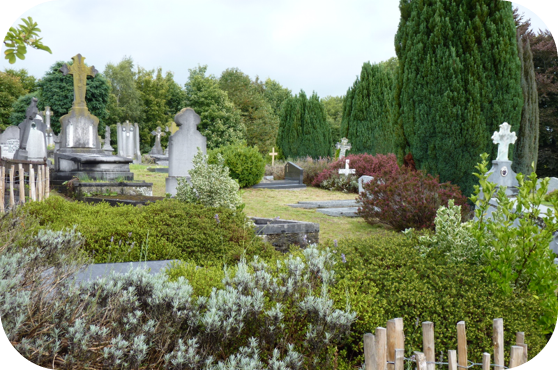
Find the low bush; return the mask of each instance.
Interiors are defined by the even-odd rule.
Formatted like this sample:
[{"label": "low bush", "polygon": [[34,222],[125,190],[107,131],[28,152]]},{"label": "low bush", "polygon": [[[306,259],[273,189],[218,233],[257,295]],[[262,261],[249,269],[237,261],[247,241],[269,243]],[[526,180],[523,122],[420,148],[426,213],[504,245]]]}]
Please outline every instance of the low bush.
[{"label": "low bush", "polygon": [[503,318],[505,331],[505,349],[515,343],[515,332],[525,332],[526,341],[529,345],[529,354],[532,358],[547,344],[547,338],[538,319],[543,312],[535,295],[525,291],[515,292],[510,296],[503,293],[482,266],[459,263],[448,267],[448,262],[442,254],[425,259],[411,240],[402,235],[386,231],[384,235],[365,239],[339,241],[337,248],[329,241],[325,246],[333,249],[338,259],[335,269],[337,284],[331,288],[331,296],[340,308],[344,306],[344,298],[349,297],[350,305],[357,313],[358,319],[352,327],[349,341],[339,347],[340,358],[347,362],[346,366],[360,366],[363,362],[363,335],[368,332],[374,333],[376,327],[385,327],[388,320],[400,317],[404,319],[405,357],[411,357],[414,351],[422,351],[422,337],[421,322],[432,321],[435,327],[435,343],[437,354],[441,352],[446,356],[448,350],[457,348],[456,323],[462,320],[466,322],[469,359],[477,363],[481,362],[482,352],[492,352],[492,319]]},{"label": "low bush", "polygon": [[233,179],[237,180],[240,188],[250,187],[260,182],[264,176],[265,170],[265,162],[257,147],[249,147],[242,144],[235,144],[222,147],[208,151],[208,163],[213,164],[218,164],[217,154],[221,154],[224,159],[224,165],[229,168],[229,176]]},{"label": "low bush", "polygon": [[173,259],[190,260],[201,266],[212,263],[231,263],[239,260],[245,249],[249,257],[255,254],[262,256],[270,256],[276,253],[274,249],[256,236],[248,219],[241,211],[224,208],[209,208],[199,204],[189,204],[170,199],[157,202],[141,207],[126,205],[112,208],[108,203],[91,204],[80,202],[71,202],[59,197],[51,197],[42,202],[32,202],[25,205],[25,209],[33,216],[38,218],[42,227],[58,231],[76,224],[76,228],[85,238],[84,249],[93,256],[96,263],[137,261],[142,260],[162,260]]},{"label": "low bush", "polygon": [[362,203],[357,212],[363,217],[367,223],[374,225],[379,223],[388,225],[399,231],[409,228],[422,229],[434,229],[434,222],[437,210],[441,206],[447,206],[450,199],[454,199],[456,205],[460,206],[463,219],[469,216],[469,208],[466,197],[461,194],[459,187],[448,182],[440,184],[437,177],[432,176],[422,171],[415,171],[405,166],[396,171],[391,168],[381,169],[375,176],[378,180],[371,181],[363,185],[364,190],[359,196],[358,200]]},{"label": "low bush", "polygon": [[[320,187],[330,190],[358,193],[358,178],[364,175],[376,176],[382,171],[390,174],[394,174],[398,172],[399,168],[395,154],[390,154],[386,155],[378,154],[374,156],[367,154],[356,154],[342,158],[332,163],[324,170],[315,177],[312,183],[313,186]],[[350,160],[349,165],[351,169],[355,169],[355,174],[347,176],[338,174],[339,169],[345,168],[346,160]]]}]

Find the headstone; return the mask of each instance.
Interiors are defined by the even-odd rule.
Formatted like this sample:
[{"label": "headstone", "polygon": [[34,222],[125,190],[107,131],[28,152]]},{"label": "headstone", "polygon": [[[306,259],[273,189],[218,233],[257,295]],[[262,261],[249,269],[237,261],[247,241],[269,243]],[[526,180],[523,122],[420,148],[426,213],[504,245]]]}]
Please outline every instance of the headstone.
[{"label": "headstone", "polygon": [[374,178],[373,176],[363,175],[358,179],[359,193],[365,192],[363,187],[364,185],[365,184],[373,180]]},{"label": "headstone", "polygon": [[17,126],[9,126],[0,136],[0,145],[1,149],[0,156],[5,159],[13,159],[15,152],[18,150],[20,141],[19,139],[20,135],[20,128]]},{"label": "headstone", "polygon": [[105,136],[103,148],[102,148],[104,152],[108,155],[111,155],[114,150],[114,149],[110,144],[110,128],[107,124],[105,127]]},{"label": "headstone", "polygon": [[496,160],[492,161],[493,165],[488,174],[490,174],[487,180],[491,182],[496,183],[498,188],[504,186],[506,187],[506,193],[509,197],[517,194],[519,185],[516,178],[516,174],[511,168],[512,162],[509,160],[508,155],[509,145],[515,143],[517,138],[515,132],[510,132],[510,125],[505,122],[499,126],[501,127],[499,131],[495,131],[492,137],[493,143],[499,145],[498,150],[498,155]]},{"label": "headstone", "polygon": [[274,159],[276,155],[277,155],[279,154],[274,151],[274,146],[272,149],[272,152],[268,154],[271,156],[272,156],[272,166],[274,166]]},{"label": "headstone", "polygon": [[340,150],[339,156],[339,159],[345,157],[346,151],[351,149],[351,144],[349,143],[347,138],[342,138],[341,141],[341,143],[337,143],[335,148]]},{"label": "headstone", "polygon": [[95,76],[98,71],[93,66],[87,67],[84,63],[85,58],[78,54],[72,58],[73,64],[69,66],[65,64],[60,70],[65,75],[69,74],[73,75],[74,99],[71,110],[69,113],[60,118],[61,128],[60,153],[80,153],[103,154],[102,150],[98,149],[98,127],[99,119],[90,113],[85,102],[86,86],[87,76]]},{"label": "headstone", "polygon": [[345,162],[345,168],[343,169],[339,169],[339,174],[343,174],[343,175],[347,176],[350,174],[355,174],[356,170],[354,169],[350,169],[349,166],[349,159],[346,159]]},{"label": "headstone", "polygon": [[299,185],[303,185],[303,169],[295,164],[291,162],[287,162],[287,163],[284,168],[284,174],[285,180],[290,181],[297,181]]},{"label": "headstone", "polygon": [[45,135],[46,131],[46,125],[43,121],[42,117],[38,114],[37,102],[38,102],[37,98],[33,98],[29,106],[26,111],[26,118],[18,126],[20,130],[19,145],[18,150],[14,153],[13,158],[19,160],[41,160],[47,156],[46,149],[46,139]]},{"label": "headstone", "polygon": [[140,143],[139,138],[139,128],[137,123],[133,124],[127,121],[123,124],[117,123],[117,139],[118,155],[124,157],[132,159],[135,164],[141,163]]},{"label": "headstone", "polygon": [[47,152],[49,146],[53,148],[55,147],[55,143],[54,138],[56,136],[53,131],[51,127],[50,120],[52,113],[49,106],[47,106],[46,105],[44,114],[45,118],[46,129],[45,133],[47,148]]},{"label": "headstone", "polygon": [[168,149],[169,157],[169,175],[166,179],[166,193],[170,193],[173,197],[176,195],[177,180],[180,176],[189,179],[189,170],[193,169],[193,157],[197,154],[198,148],[206,155],[207,139],[196,129],[200,121],[200,117],[192,108],[185,108],[175,115],[174,120],[179,129],[169,139]]},{"label": "headstone", "polygon": [[155,155],[164,155],[163,148],[162,150],[161,143],[161,136],[166,136],[166,134],[162,131],[160,127],[156,127],[158,128],[150,134],[155,135],[155,142],[154,146],[150,152],[150,154]]}]

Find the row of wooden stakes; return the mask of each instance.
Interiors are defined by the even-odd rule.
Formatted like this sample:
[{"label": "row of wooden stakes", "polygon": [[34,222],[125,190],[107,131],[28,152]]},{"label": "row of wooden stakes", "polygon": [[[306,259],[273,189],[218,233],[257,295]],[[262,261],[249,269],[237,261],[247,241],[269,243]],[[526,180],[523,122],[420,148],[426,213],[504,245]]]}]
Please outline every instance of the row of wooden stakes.
[{"label": "row of wooden stakes", "polygon": [[[0,212],[4,213],[7,207],[12,210],[16,205],[14,192],[16,172],[16,166],[17,164],[18,190],[18,195],[19,199],[18,204],[24,204],[26,200],[25,191],[25,166],[28,171],[28,197],[29,201],[41,201],[49,197],[50,193],[50,176],[47,164],[34,164],[28,161],[24,161],[27,163],[17,163],[9,165],[9,170],[7,163],[0,163]],[[6,190],[9,190],[9,201],[6,205],[5,196]],[[37,169],[35,174],[35,166]]]},{"label": "row of wooden stakes", "polygon": [[[365,333],[364,338],[365,370],[404,370],[405,339],[403,329],[403,318],[396,318],[387,322],[387,328],[377,327],[375,334]],[[503,319],[493,319],[493,330],[494,364],[491,364],[491,355],[483,352],[482,364],[469,363],[467,356],[467,343],[465,321],[457,322],[457,350],[448,350],[448,363],[438,363],[438,365],[448,365],[449,370],[465,369],[474,366],[482,366],[482,370],[488,370],[492,367],[504,369],[504,334]],[[435,355],[434,326],[433,322],[422,322],[423,336],[423,352],[415,351],[414,356],[417,370],[436,370]],[[516,337],[516,345],[511,346],[509,368],[513,368],[528,362],[528,347],[525,343],[525,337],[523,332],[517,332]]]}]

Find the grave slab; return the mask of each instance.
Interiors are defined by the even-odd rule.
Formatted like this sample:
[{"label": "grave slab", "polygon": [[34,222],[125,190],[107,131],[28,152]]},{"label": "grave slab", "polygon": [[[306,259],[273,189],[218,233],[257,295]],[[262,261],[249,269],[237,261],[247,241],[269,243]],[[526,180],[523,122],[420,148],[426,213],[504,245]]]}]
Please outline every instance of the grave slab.
[{"label": "grave slab", "polygon": [[161,261],[133,262],[115,263],[93,264],[89,265],[83,270],[76,274],[75,279],[77,283],[95,280],[107,276],[112,273],[124,274],[137,269],[151,270],[148,272],[153,275],[160,273],[174,261],[179,261],[177,260],[163,260]]}]

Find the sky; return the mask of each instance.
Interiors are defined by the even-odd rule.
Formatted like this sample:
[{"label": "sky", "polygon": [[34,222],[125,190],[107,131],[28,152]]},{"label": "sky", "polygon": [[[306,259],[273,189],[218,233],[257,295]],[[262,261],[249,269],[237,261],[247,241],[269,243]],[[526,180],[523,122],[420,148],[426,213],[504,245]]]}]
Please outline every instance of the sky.
[{"label": "sky", "polygon": [[[19,25],[21,18],[30,16],[38,23],[44,43],[52,49],[52,54],[30,48],[25,60],[19,60],[12,66],[4,58],[0,62],[0,70],[7,68],[25,68],[38,79],[57,61],[67,61],[80,52],[88,64],[103,72],[107,63],[117,64],[125,56],[131,56],[136,65],[147,69],[162,68],[163,72],[173,71],[176,82],[183,86],[188,78],[189,70],[199,65],[208,65],[208,73],[218,77],[225,69],[236,67],[252,78],[273,79],[297,94],[302,89],[309,94],[316,91],[320,97],[344,95],[359,73],[364,62],[378,63],[395,56],[394,39],[400,16],[397,0],[335,0],[205,0],[201,1],[183,0],[19,0],[17,4],[2,5],[0,15],[0,33],[5,35],[9,27]],[[514,3],[531,20],[535,30],[549,29],[558,35],[558,5],[546,0],[520,0]]]}]

